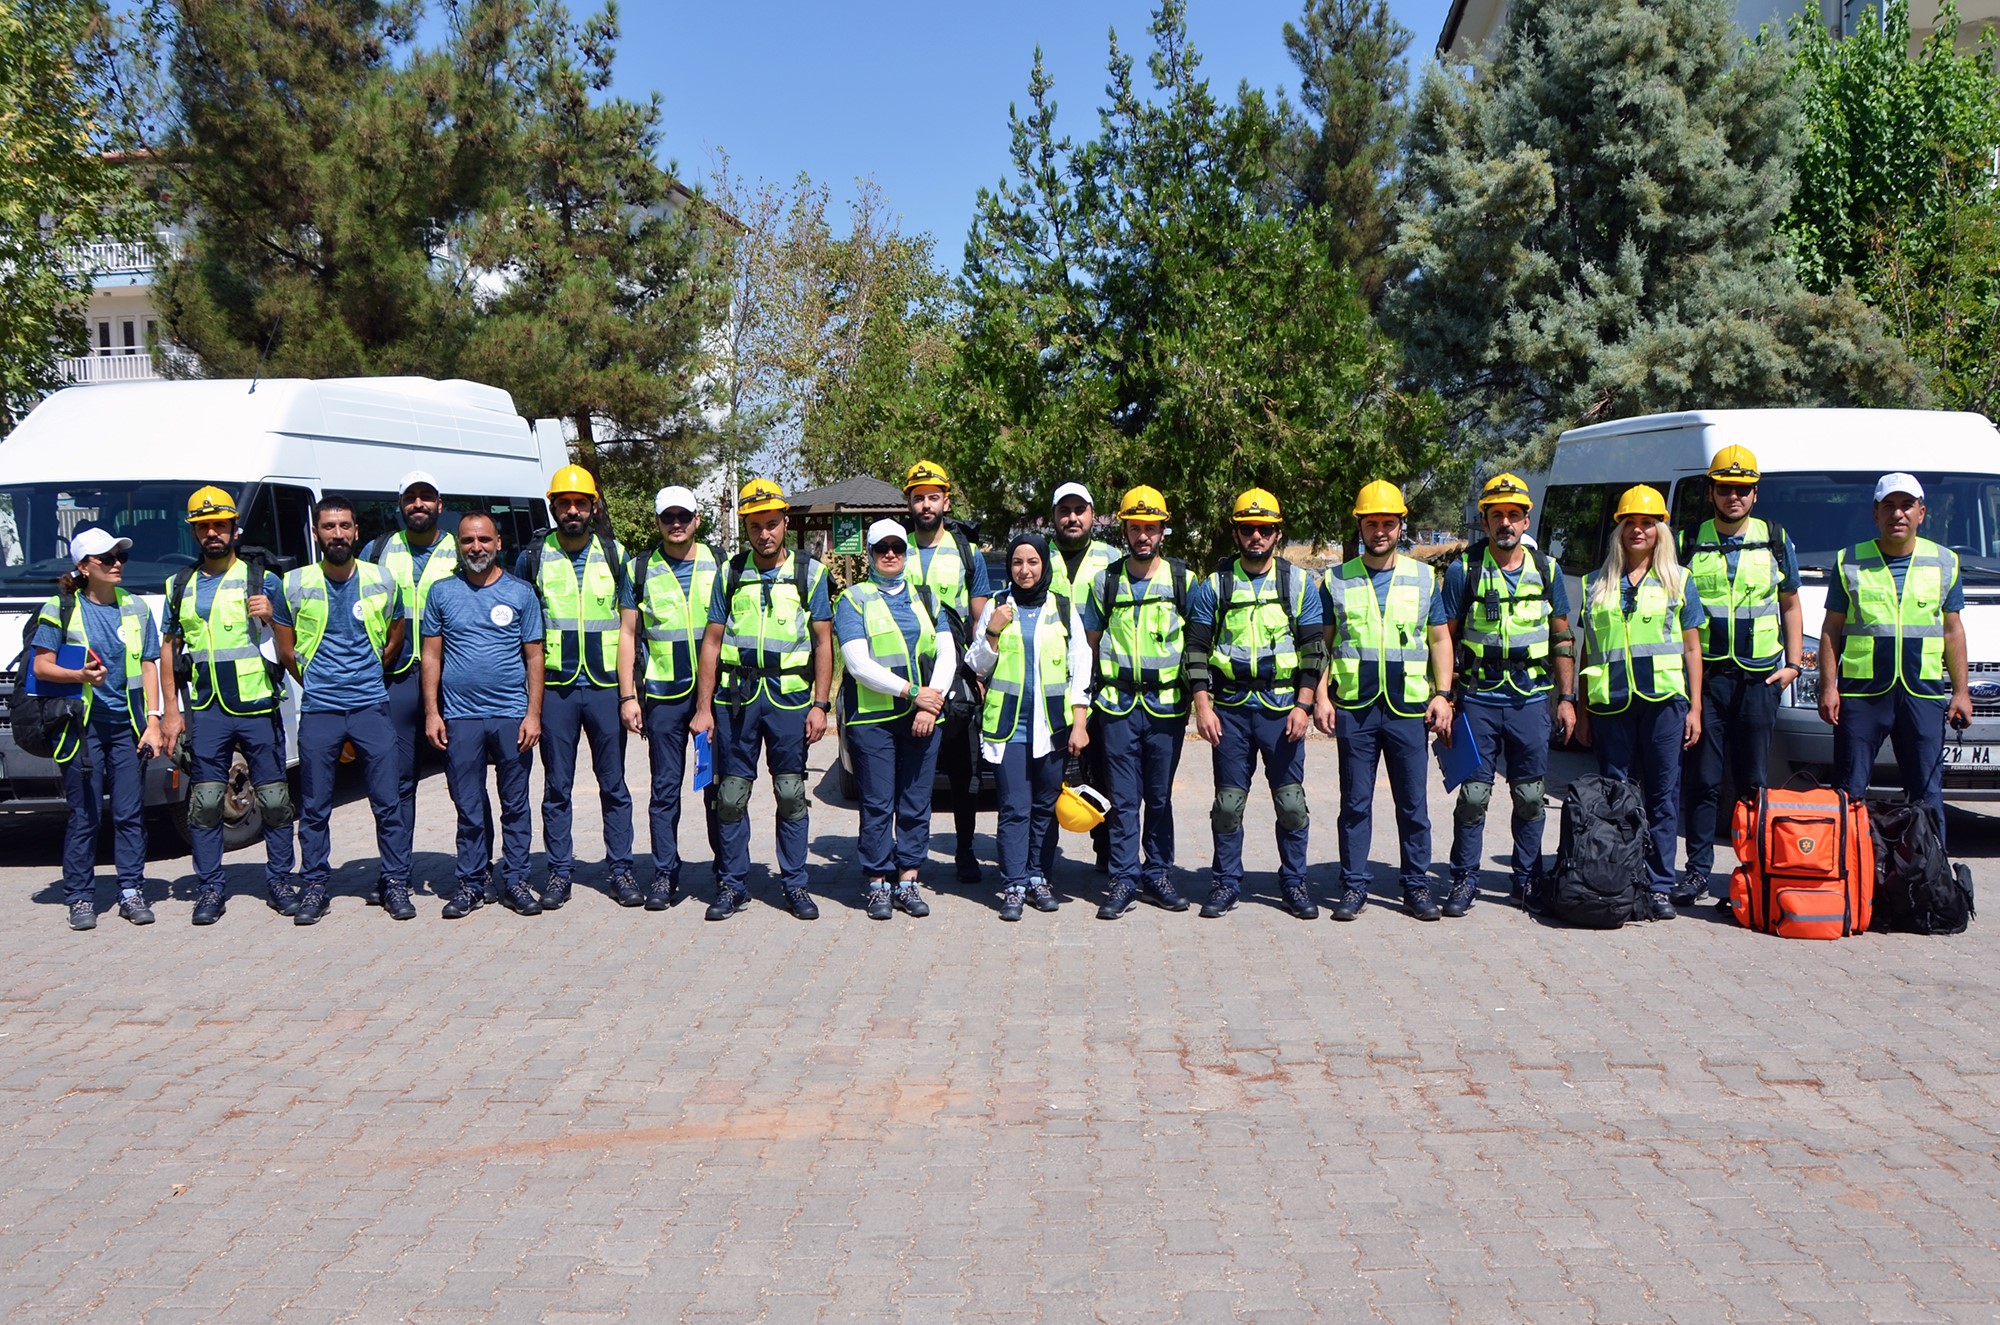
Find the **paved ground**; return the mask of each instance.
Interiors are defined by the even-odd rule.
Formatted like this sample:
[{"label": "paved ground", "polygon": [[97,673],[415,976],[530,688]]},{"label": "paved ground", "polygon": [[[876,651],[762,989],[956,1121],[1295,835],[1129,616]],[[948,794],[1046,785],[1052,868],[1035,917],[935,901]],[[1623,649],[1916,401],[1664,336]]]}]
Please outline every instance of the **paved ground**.
[{"label": "paved ground", "polygon": [[[592,890],[559,914],[524,920],[495,908],[447,925],[430,896],[403,926],[358,901],[368,872],[350,864],[329,921],[298,930],[246,896],[215,929],[192,931],[181,857],[154,862],[160,925],[73,935],[61,927],[49,830],[0,830],[0,874],[18,922],[0,933],[0,1305],[18,1321],[1358,1320],[1495,1322],[1994,1321],[2000,1297],[2000,1000],[1993,919],[1954,939],[1873,936],[1835,944],[1785,943],[1700,917],[1600,934],[1556,931],[1489,901],[1463,920],[1424,926],[1383,905],[1350,926],[1296,922],[1265,900],[1215,923],[1143,908],[1115,925],[1092,919],[1098,876],[1072,865],[1061,880],[1078,899],[1056,915],[998,924],[988,893],[946,891],[929,920],[872,924],[853,906],[851,815],[822,778],[813,823],[826,917],[804,925],[767,903],[715,926],[692,904],[661,915],[622,910]],[[1206,863],[1207,750],[1191,744],[1180,797],[1185,855]],[[1314,744],[1316,890],[1331,885],[1333,752]],[[422,867],[442,876],[451,810],[437,775],[422,790]],[[2000,820],[1957,819],[1955,843],[1993,892]],[[351,803],[338,816],[337,860],[365,855],[371,819]],[[1256,805],[1253,864],[1270,867],[1269,808]],[[754,811],[768,842],[768,788]]]}]

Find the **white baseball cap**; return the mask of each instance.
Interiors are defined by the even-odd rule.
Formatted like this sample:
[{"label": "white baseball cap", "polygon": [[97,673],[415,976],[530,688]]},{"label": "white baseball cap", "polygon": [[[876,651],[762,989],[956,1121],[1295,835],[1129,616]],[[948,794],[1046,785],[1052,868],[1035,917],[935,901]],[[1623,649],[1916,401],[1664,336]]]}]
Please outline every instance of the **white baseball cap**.
[{"label": "white baseball cap", "polygon": [[115,538],[106,531],[96,527],[86,527],[76,531],[70,539],[70,553],[74,563],[79,564],[89,558],[103,556],[115,551],[128,550],[132,545],[130,538]]},{"label": "white baseball cap", "polygon": [[1059,505],[1067,495],[1080,497],[1086,504],[1094,508],[1094,500],[1088,488],[1079,482],[1066,482],[1057,488],[1051,500],[1051,507]]},{"label": "white baseball cap", "polygon": [[1921,501],[1924,497],[1924,490],[1919,480],[1914,476],[1905,472],[1895,472],[1883,476],[1877,483],[1874,493],[1874,500],[1879,503],[1892,494],[1900,492],[1914,497]]},{"label": "white baseball cap", "polygon": [[881,542],[888,539],[896,539],[908,543],[908,532],[902,524],[892,518],[883,518],[871,523],[866,532],[866,544],[871,551]]},{"label": "white baseball cap", "polygon": [[699,514],[700,507],[694,493],[685,486],[675,485],[661,488],[656,495],[655,502],[656,516],[676,507]]},{"label": "white baseball cap", "polygon": [[399,482],[397,490],[399,496],[405,494],[413,487],[421,484],[429,486],[433,491],[441,493],[442,489],[432,475],[423,470],[414,470],[405,474]]}]

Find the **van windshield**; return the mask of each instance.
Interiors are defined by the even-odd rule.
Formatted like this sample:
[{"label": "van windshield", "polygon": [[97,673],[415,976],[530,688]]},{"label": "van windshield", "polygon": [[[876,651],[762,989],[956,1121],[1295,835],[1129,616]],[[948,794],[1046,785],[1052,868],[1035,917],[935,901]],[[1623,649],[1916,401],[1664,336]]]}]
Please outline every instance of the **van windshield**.
[{"label": "van windshield", "polygon": [[[1875,537],[1873,491],[1879,473],[1839,472],[1822,474],[1765,473],[1760,481],[1755,516],[1782,524],[1796,547],[1801,567],[1831,571],[1837,551]],[[1958,551],[1967,577],[2000,578],[2000,475],[1913,471],[1925,489],[1926,518],[1919,535]]]},{"label": "van windshield", "polygon": [[193,563],[198,554],[189,526],[185,523],[187,496],[201,484],[194,480],[167,482],[54,483],[0,486],[0,586],[16,591],[29,586],[42,587],[73,566],[68,540],[76,529],[93,525],[133,542],[124,582],[135,592],[154,592],[177,569]]}]

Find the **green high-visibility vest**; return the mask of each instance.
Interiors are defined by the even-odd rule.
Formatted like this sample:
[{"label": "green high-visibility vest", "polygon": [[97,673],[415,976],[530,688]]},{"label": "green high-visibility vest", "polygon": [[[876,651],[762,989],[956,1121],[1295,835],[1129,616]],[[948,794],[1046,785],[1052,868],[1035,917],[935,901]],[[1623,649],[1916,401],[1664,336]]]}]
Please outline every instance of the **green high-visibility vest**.
[{"label": "green high-visibility vest", "polygon": [[1849,598],[1840,659],[1840,690],[1843,695],[1869,697],[1888,693],[1899,685],[1914,696],[1943,697],[1950,694],[1943,649],[1945,593],[1960,575],[1958,554],[1921,537],[1915,543],[1900,595],[1879,543],[1874,539],[1838,553],[1836,570]]},{"label": "green high-visibility vest", "polygon": [[[1584,620],[1587,661],[1583,674],[1586,704],[1592,713],[1622,713],[1634,699],[1654,701],[1688,697],[1684,649],[1679,625],[1680,605],[1671,600],[1665,587],[1650,570],[1636,588],[1634,611],[1628,616],[1622,608],[1622,590],[1616,585],[1603,606],[1590,606]],[[1584,584],[1585,603],[1592,603],[1595,574]]]},{"label": "green high-visibility vest", "polygon": [[1557,572],[1531,551],[1526,553],[1515,585],[1509,586],[1505,573],[1495,564],[1490,547],[1483,552],[1478,566],[1470,570],[1472,603],[1463,618],[1460,641],[1465,650],[1468,688],[1480,692],[1530,696],[1546,694],[1552,687],[1550,667],[1550,580]]},{"label": "green high-visibility vest", "polygon": [[[545,677],[551,685],[579,683],[601,688],[616,686],[619,625],[619,594],[616,562],[607,559],[601,541],[593,535],[587,543],[584,573],[580,582],[569,552],[561,547],[558,535],[551,531],[543,540],[537,576],[545,621]],[[622,559],[624,553],[613,543],[612,556]]]},{"label": "green high-visibility vest", "polygon": [[1031,696],[1040,696],[1052,736],[1070,726],[1065,701],[1068,688],[1069,602],[1051,592],[1045,599],[1037,620],[1034,646],[1036,677],[1027,677],[1020,615],[1000,637],[995,649],[998,656],[988,684],[982,719],[982,740],[998,744],[1008,744],[1023,716],[1023,704]]},{"label": "green high-visibility vest", "polygon": [[[960,555],[958,539],[949,528],[942,528],[927,568],[920,548],[914,537],[909,541],[905,573],[905,580],[915,588],[928,587],[940,606],[953,608],[970,625],[970,568]],[[977,549],[971,549],[972,555],[978,556]]]},{"label": "green high-visibility vest", "polygon": [[416,639],[431,588],[454,573],[458,565],[456,546],[450,537],[439,534],[433,543],[421,577],[415,573],[415,559],[405,530],[387,536],[377,550],[376,564],[388,573],[399,591],[410,623],[404,657],[395,667],[393,675],[399,677],[407,674],[418,665],[419,657]]},{"label": "green high-visibility vest", "polygon": [[[843,598],[861,613],[872,660],[906,682],[921,687],[937,659],[936,626],[916,589],[905,588],[918,623],[919,635],[914,657],[879,585],[865,580],[847,588]],[[887,695],[848,678],[843,685],[847,721],[856,725],[880,723],[910,717],[915,708],[908,697]]]},{"label": "green high-visibility vest", "polygon": [[1422,717],[1433,692],[1428,669],[1428,620],[1435,591],[1435,572],[1415,559],[1397,556],[1392,566],[1386,609],[1377,596],[1370,569],[1359,556],[1325,572],[1325,587],[1333,610],[1331,668],[1335,704],[1344,709],[1365,709],[1380,699],[1396,716]]},{"label": "green high-visibility vest", "polygon": [[1185,716],[1190,698],[1181,683],[1186,622],[1176,602],[1173,565],[1165,558],[1156,558],[1151,578],[1136,579],[1116,561],[1098,576],[1091,589],[1103,611],[1105,625],[1098,642],[1098,686],[1095,706],[1106,714],[1122,717],[1142,705],[1148,713],[1165,718]]},{"label": "green high-visibility vest", "polygon": [[[720,652],[718,693],[729,703],[744,704],[755,698],[760,687],[777,708],[800,709],[811,703],[812,649],[810,597],[802,597],[794,578],[793,559],[803,554],[789,551],[769,579],[760,578],[761,572],[746,575],[731,599]],[[823,565],[809,559],[807,576],[808,596],[827,575]]]},{"label": "green high-visibility vest", "polygon": [[635,584],[644,583],[644,593],[638,604],[640,629],[646,652],[644,690],[649,697],[672,701],[690,694],[696,682],[699,642],[707,626],[709,607],[719,563],[707,544],[696,542],[693,548],[690,584],[684,593],[676,570],[659,549],[641,562],[635,560],[631,572]]},{"label": "green high-visibility vest", "polygon": [[1072,577],[1068,570],[1065,554],[1052,540],[1050,545],[1051,571],[1050,591],[1076,603],[1081,601],[1101,573],[1120,558],[1118,551],[1106,543],[1093,539],[1082,554],[1076,574]]},{"label": "green high-visibility vest", "polygon": [[[329,613],[328,583],[322,565],[317,562],[291,571],[284,578],[284,591],[294,619],[295,651],[304,674],[324,637]],[[378,565],[355,563],[355,575],[360,579],[356,606],[372,645],[379,656],[384,651],[396,589],[388,573]]]},{"label": "green high-visibility vest", "polygon": [[[1282,559],[1273,557],[1261,582],[1254,586],[1239,557],[1232,562],[1229,601],[1222,601],[1221,574],[1211,574],[1207,581],[1216,600],[1210,663],[1215,680],[1216,702],[1226,706],[1241,706],[1256,698],[1263,708],[1262,692],[1292,688],[1300,660],[1292,622],[1302,614],[1310,576],[1288,570]],[[1289,581],[1291,601],[1288,605],[1280,589]]]},{"label": "green high-visibility vest", "polygon": [[[142,674],[142,655],[148,611],[143,601],[121,589],[114,589],[114,600],[119,612],[119,635],[124,653],[124,682],[128,719],[136,737],[143,734],[145,704]],[[89,643],[85,629],[82,597],[79,593],[67,627],[62,624],[60,595],[50,597],[40,609],[39,620],[62,631],[65,646],[88,649]],[[68,763],[82,749],[83,727],[89,724],[95,700],[95,686],[82,686],[83,723],[70,725],[60,736],[53,756],[56,763]],[[24,669],[32,667],[32,657],[24,661]]]},{"label": "green high-visibility vest", "polygon": [[1701,524],[1686,566],[1700,595],[1707,618],[1703,632],[1703,658],[1714,661],[1729,661],[1746,671],[1771,671],[1782,661],[1780,589],[1782,548],[1773,546],[1770,526],[1757,518],[1746,521],[1733,577],[1713,518]]},{"label": "green high-visibility vest", "polygon": [[219,705],[222,710],[236,716],[254,716],[271,712],[278,698],[261,649],[251,642],[247,603],[251,593],[246,562],[238,558],[220,579],[205,618],[198,609],[196,586],[191,582],[182,599],[176,632],[193,665],[189,709],[200,710]]}]

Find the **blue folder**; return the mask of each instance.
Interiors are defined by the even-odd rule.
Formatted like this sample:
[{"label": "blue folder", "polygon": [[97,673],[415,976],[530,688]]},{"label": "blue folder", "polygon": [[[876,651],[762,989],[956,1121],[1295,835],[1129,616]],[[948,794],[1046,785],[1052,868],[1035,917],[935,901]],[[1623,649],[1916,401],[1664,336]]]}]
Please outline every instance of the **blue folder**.
[{"label": "blue folder", "polygon": [[[50,698],[70,698],[82,696],[83,687],[80,682],[69,683],[44,681],[35,676],[31,660],[34,650],[30,649],[30,659],[24,659],[22,682],[25,693]],[[88,650],[83,645],[64,644],[55,650],[54,657],[57,665],[64,668],[80,669],[85,665]]]},{"label": "blue folder", "polygon": [[1473,779],[1484,770],[1467,714],[1462,709],[1454,718],[1451,731],[1452,742],[1447,746],[1441,736],[1432,743],[1443,775],[1445,790],[1454,791],[1463,783]]},{"label": "blue folder", "polygon": [[712,784],[714,780],[712,745],[710,734],[704,732],[694,734],[695,768],[692,788],[697,791],[704,790]]}]

